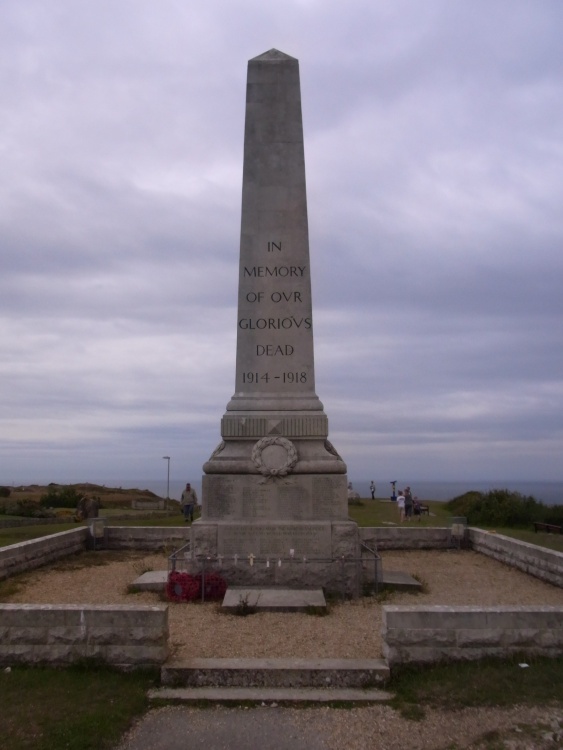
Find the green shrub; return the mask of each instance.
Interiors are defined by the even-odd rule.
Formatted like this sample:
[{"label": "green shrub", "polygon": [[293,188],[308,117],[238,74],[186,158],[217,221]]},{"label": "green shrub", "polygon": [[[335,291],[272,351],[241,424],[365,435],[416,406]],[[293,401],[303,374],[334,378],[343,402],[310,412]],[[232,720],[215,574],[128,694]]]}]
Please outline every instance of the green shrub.
[{"label": "green shrub", "polygon": [[0,486],[0,498],[6,498],[10,497],[11,492],[11,488],[6,486]]},{"label": "green shrub", "polygon": [[41,507],[38,502],[30,499],[21,499],[15,504],[6,508],[6,512],[11,515],[33,518],[48,518],[53,517],[54,514],[46,509]]},{"label": "green shrub", "polygon": [[41,506],[45,508],[51,507],[76,509],[80,500],[82,499],[83,495],[77,491],[75,487],[69,486],[65,486],[49,485],[48,490],[41,498],[40,502]]},{"label": "green shrub", "polygon": [[467,517],[468,524],[505,527],[524,527],[529,526],[535,521],[550,523],[558,523],[555,519],[559,519],[559,523],[563,522],[563,506],[548,506],[531,496],[524,496],[517,492],[510,491],[506,489],[493,489],[486,493],[471,491],[451,500],[447,504],[447,508],[453,515]]}]

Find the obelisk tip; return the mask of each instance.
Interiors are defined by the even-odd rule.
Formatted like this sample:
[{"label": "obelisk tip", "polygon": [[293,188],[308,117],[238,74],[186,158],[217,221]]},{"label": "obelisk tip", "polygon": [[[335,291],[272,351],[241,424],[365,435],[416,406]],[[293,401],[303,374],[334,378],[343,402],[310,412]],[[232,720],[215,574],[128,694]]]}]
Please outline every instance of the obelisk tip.
[{"label": "obelisk tip", "polygon": [[274,48],[273,48],[268,51],[251,59],[249,62],[253,62],[257,61],[264,62],[275,62],[292,61],[296,61],[296,58],[290,56]]}]

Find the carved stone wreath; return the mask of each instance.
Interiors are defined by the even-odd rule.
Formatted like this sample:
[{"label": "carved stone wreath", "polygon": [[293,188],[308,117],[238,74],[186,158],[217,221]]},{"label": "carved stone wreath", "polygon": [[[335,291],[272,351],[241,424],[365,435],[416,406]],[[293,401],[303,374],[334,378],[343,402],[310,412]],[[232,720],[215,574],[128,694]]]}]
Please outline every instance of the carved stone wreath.
[{"label": "carved stone wreath", "polygon": [[[289,440],[283,437],[266,437],[262,438],[254,445],[251,456],[253,462],[262,475],[269,477],[286,476],[293,469],[298,460],[298,454],[295,445]],[[266,449],[277,446],[285,450],[286,454],[285,462],[279,462],[279,465],[272,466],[270,462],[265,461],[266,454],[273,452]],[[278,461],[273,462],[278,464]]]}]

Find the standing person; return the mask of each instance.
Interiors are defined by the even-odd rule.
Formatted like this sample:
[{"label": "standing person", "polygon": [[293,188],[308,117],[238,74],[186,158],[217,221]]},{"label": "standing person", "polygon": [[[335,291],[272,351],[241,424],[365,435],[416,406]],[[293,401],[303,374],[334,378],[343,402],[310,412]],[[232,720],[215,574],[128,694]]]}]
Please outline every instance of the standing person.
[{"label": "standing person", "polygon": [[371,495],[372,500],[376,499],[375,498],[376,488],[376,486],[373,480],[371,480],[370,487],[369,487]]},{"label": "standing person", "polygon": [[403,490],[399,490],[399,494],[397,497],[397,505],[399,512],[400,522],[403,522],[405,519],[405,497],[403,493]]},{"label": "standing person", "polygon": [[182,493],[180,505],[186,521],[193,522],[194,512],[194,508],[198,501],[195,489],[191,488],[190,483],[187,483],[185,489]]},{"label": "standing person", "polygon": [[405,517],[408,519],[412,517],[414,504],[413,503],[413,497],[411,491],[410,486],[407,486],[404,491],[405,503]]}]

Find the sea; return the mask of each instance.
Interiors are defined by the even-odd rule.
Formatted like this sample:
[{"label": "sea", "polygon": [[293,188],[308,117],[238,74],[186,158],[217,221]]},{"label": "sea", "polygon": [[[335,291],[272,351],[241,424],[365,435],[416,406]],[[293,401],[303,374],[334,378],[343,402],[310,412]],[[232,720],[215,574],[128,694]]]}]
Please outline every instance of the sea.
[{"label": "sea", "polygon": [[[420,481],[408,478],[397,480],[396,491],[410,485],[412,494],[422,500],[446,501],[472,490],[487,492],[493,489],[505,489],[517,492],[525,496],[532,496],[537,500],[549,505],[563,504],[563,481],[553,482],[497,480],[439,481]],[[167,482],[165,476],[163,480],[123,479],[112,479],[102,483],[112,487],[147,489],[162,497],[167,497]],[[201,502],[201,482],[188,478],[182,481],[170,480],[168,497],[179,500],[187,480],[194,487]],[[376,498],[390,497],[392,491],[391,482],[374,479],[376,486]],[[352,481],[353,487],[362,497],[370,498],[369,486],[370,480]]]}]

